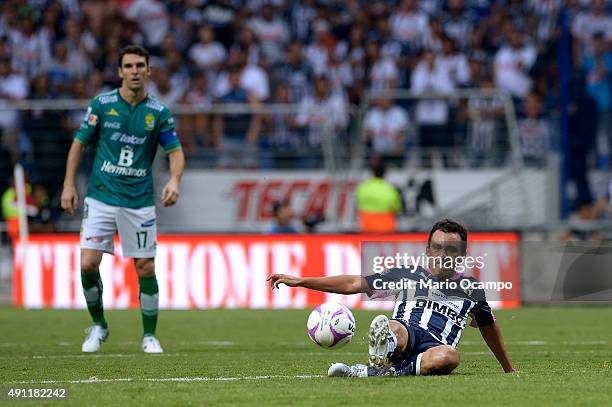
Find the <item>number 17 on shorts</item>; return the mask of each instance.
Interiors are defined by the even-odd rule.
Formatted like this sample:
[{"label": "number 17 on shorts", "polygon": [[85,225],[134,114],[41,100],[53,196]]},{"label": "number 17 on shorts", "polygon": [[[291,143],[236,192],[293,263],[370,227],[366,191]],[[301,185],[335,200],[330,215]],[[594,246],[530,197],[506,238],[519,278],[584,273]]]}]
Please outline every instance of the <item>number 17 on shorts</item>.
[{"label": "number 17 on shorts", "polygon": [[154,206],[133,209],[129,208],[112,206],[86,196],[85,203],[87,210],[87,215],[83,219],[81,235],[81,248],[100,250],[114,255],[114,236],[118,230],[124,257],[141,258],[154,258],[156,253],[156,244],[157,236],[155,210]]},{"label": "number 17 on shorts", "polygon": [[144,258],[154,258],[156,251],[156,243],[157,237],[156,228],[155,207],[148,207],[144,208],[136,209],[123,208],[117,218],[117,223],[121,242],[125,257]]}]

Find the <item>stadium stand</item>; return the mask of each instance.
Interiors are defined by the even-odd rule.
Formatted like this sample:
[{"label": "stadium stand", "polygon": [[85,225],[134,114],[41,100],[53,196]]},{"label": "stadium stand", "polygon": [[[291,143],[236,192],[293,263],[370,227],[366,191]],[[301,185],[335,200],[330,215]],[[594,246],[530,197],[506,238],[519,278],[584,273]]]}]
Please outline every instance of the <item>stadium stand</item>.
[{"label": "stadium stand", "polygon": [[[58,195],[67,145],[82,116],[82,110],[12,109],[16,102],[65,99],[86,100],[117,85],[116,64],[118,50],[129,42],[144,45],[151,51],[152,78],[149,91],[171,106],[176,106],[177,124],[191,168],[247,168],[276,169],[337,168],[349,162],[362,169],[369,158],[383,155],[394,168],[474,168],[512,166],[512,136],[517,138],[523,167],[544,168],[551,151],[560,149],[559,133],[562,125],[563,69],[576,85],[570,101],[568,144],[573,153],[567,175],[578,185],[573,209],[596,199],[585,181],[588,169],[608,169],[612,132],[610,116],[612,15],[606,1],[506,0],[297,1],[288,1],[74,0],[6,0],[0,6],[0,118],[2,163],[21,162],[52,198]],[[230,122],[245,128],[252,119],[260,122],[252,145],[232,150],[234,134],[221,134]],[[253,96],[249,105],[232,112],[224,104],[247,101],[229,97],[231,71],[239,75],[238,88]],[[565,26],[573,44],[569,66],[563,66],[561,48]],[[496,89],[492,97],[454,97],[461,89]],[[512,95],[516,118],[504,116],[501,93]],[[0,187],[10,185],[10,171],[1,171]],[[407,89],[410,95],[400,97],[389,91]],[[516,120],[516,135],[512,135],[510,120]]]}]

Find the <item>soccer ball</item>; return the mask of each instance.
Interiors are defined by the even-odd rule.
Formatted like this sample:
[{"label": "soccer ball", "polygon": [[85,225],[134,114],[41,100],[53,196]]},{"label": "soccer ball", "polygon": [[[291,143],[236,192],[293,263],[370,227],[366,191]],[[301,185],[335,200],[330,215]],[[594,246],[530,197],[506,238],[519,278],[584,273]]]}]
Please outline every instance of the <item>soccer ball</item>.
[{"label": "soccer ball", "polygon": [[318,345],[326,349],[337,349],[345,345],[350,342],[354,334],[356,325],[351,311],[345,306],[341,304],[333,302],[326,302],[316,307],[311,313],[307,322],[307,329],[310,339]]}]

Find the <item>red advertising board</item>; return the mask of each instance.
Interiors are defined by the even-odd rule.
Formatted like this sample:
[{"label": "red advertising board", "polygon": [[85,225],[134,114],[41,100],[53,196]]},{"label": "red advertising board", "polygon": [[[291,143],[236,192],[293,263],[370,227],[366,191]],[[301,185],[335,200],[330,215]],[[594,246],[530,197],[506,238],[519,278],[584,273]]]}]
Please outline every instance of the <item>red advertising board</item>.
[{"label": "red advertising board", "polygon": [[[339,301],[352,308],[378,309],[391,307],[392,303],[376,301],[364,301],[361,295],[345,296],[284,287],[272,291],[266,279],[270,274],[281,273],[307,277],[317,277],[348,274],[359,274],[361,270],[360,243],[368,241],[410,242],[418,251],[425,250],[427,234],[400,234],[391,236],[359,235],[161,235],[158,239],[156,270],[160,293],[160,307],[167,309],[212,308],[296,308],[311,307],[326,301]],[[76,234],[57,234],[53,235],[35,235],[30,238],[24,257],[21,245],[15,244],[13,296],[14,305],[27,308],[85,308],[85,302],[81,291],[79,239]],[[473,256],[479,253],[487,256],[487,263],[478,276],[489,281],[500,280],[512,282],[513,290],[500,292],[499,298],[490,298],[497,307],[514,307],[519,305],[520,291],[519,262],[519,239],[515,233],[471,233],[470,238],[470,250]],[[106,308],[126,308],[138,306],[138,281],[131,259],[123,258],[118,240],[115,256],[105,255],[100,268],[104,287],[103,300]]]}]

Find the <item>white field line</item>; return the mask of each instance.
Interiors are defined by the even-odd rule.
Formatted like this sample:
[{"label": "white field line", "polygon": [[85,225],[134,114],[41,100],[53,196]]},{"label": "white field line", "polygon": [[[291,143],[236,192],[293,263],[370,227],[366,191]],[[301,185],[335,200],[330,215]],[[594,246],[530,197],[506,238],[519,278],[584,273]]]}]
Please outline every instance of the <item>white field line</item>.
[{"label": "white field line", "polygon": [[[530,340],[524,341],[507,341],[506,344],[511,345],[532,346],[555,345],[577,345],[581,346],[600,345],[606,345],[611,342],[607,340],[568,341],[558,341]],[[196,345],[222,347],[227,347],[238,346],[241,344],[231,341],[180,341],[175,343],[182,346],[189,345]],[[32,346],[26,342],[0,342],[0,348],[25,347]],[[288,346],[292,346],[304,348],[313,346],[308,342],[304,342],[290,343],[280,342],[276,345]],[[479,346],[484,345],[484,341],[476,341],[467,340],[459,342],[461,346]],[[79,346],[81,342],[75,342],[61,341],[56,343],[57,346],[65,347],[74,346]],[[136,345],[141,343],[137,341],[122,341],[115,343],[119,345]]]},{"label": "white field line", "polygon": [[[77,354],[55,355],[41,355],[19,356],[0,356],[0,360],[31,359],[37,360],[46,359],[69,359],[106,358],[131,358],[145,356],[141,353],[135,353],[133,354]],[[511,354],[525,354],[529,355],[536,354],[548,354],[552,353],[561,354],[581,354],[588,353],[592,354],[603,353],[609,353],[608,349],[574,350],[554,350],[513,350]],[[147,355],[146,358],[155,357],[193,357],[194,353],[166,353],[155,355]],[[336,352],[334,360],[340,360],[344,357],[351,356],[364,356],[365,352]],[[308,356],[332,356],[335,354],[326,350],[321,352],[304,352],[303,355]],[[461,355],[490,355],[491,351],[465,351],[459,350]]]},{"label": "white field line", "polygon": [[608,343],[608,341],[604,340],[593,340],[591,341],[571,342],[562,342],[563,344],[576,345],[607,345]]},{"label": "white field line", "polygon": [[[45,380],[17,381],[5,383],[6,384],[87,384],[102,383],[125,382],[208,382],[231,381],[250,381],[280,379],[313,379],[326,377],[322,375],[264,375],[260,376],[217,377],[182,377],[160,378],[119,378],[99,379],[96,377],[91,377],[87,379],[73,380]],[[605,352],[607,355],[607,350],[591,350],[589,351],[521,351],[513,352],[513,354],[548,354],[552,352],[557,353],[577,354],[582,353],[598,353]],[[493,355],[488,351],[482,352],[461,352],[462,355],[471,355],[475,356],[486,355]],[[112,355],[94,355],[99,357],[110,356]],[[113,355],[116,357],[120,356],[122,357],[127,355]],[[90,358],[93,355],[83,355]],[[166,355],[171,357],[171,354]]]},{"label": "white field line", "polygon": [[[230,347],[238,345],[235,342],[229,341],[180,341],[175,343],[180,346],[189,346],[191,345],[217,347]],[[5,342],[0,344],[0,348],[17,348],[32,347],[29,343],[25,342],[21,342],[17,343],[13,342]],[[55,344],[60,347],[80,347],[80,342],[59,341]],[[124,341],[115,343],[118,345],[123,346],[140,345],[140,342],[134,341]],[[1,360],[4,357],[0,357]]]},{"label": "white field line", "polygon": [[[234,346],[238,345],[235,342],[231,341],[213,340],[208,341],[182,341],[172,342],[178,345],[184,346],[185,345],[197,345],[214,346],[223,347]],[[141,342],[137,341],[122,341],[116,343],[119,345],[140,345]],[[76,341],[74,344],[77,345]]]},{"label": "white field line", "polygon": [[183,377],[161,378],[120,378],[100,379],[93,377],[88,379],[74,380],[54,380],[32,381],[21,381],[9,382],[12,384],[78,384],[101,383],[126,382],[204,382],[227,381],[259,380],[282,379],[309,379],[326,377],[321,375],[266,375],[264,376],[253,376],[231,377]]},{"label": "white field line", "polygon": [[518,345],[539,346],[542,346],[547,344],[546,341],[540,340],[529,340],[527,341],[520,341],[514,342]]},{"label": "white field line", "polygon": [[[536,350],[526,351],[528,350],[520,351],[510,350],[511,355],[518,354],[530,355],[539,354],[572,354],[576,355],[583,354],[610,354],[609,350],[605,349],[591,350],[549,350],[542,350],[534,351]],[[460,355],[494,355],[489,351],[459,351]]]},{"label": "white field line", "polygon": [[194,344],[197,345],[218,346],[235,346],[236,344],[235,342],[229,341],[197,341],[193,342],[183,341],[184,342],[179,342],[180,345],[190,345]]},{"label": "white field line", "polygon": [[[0,356],[0,360],[13,359],[69,359],[78,358],[76,359],[85,358],[127,358],[145,356],[141,353],[134,353],[132,354],[77,354],[55,355],[40,355],[18,356]],[[164,354],[153,355],[149,355],[153,357],[193,357],[194,353],[162,353]],[[333,353],[329,351],[323,351],[319,352],[304,352],[303,355],[316,356],[321,356],[332,355]],[[364,352],[343,352],[335,354],[341,357],[344,356],[357,356],[364,355]]]},{"label": "white field line", "polygon": [[[606,345],[610,342],[606,340],[599,340],[577,341],[557,341],[531,340],[526,341],[507,341],[506,344],[513,345],[532,346],[555,345],[578,345],[582,346],[597,345]],[[479,346],[485,343],[481,341],[461,341],[459,345],[466,346]]]},{"label": "white field line", "polygon": [[[117,354],[82,354],[48,355],[8,356],[0,356],[0,360],[15,359],[59,359],[82,358],[128,358],[141,356],[141,353]],[[525,341],[511,341],[505,342],[509,345],[532,346],[559,345],[575,345],[580,346],[607,345],[611,343],[606,340],[568,341],[551,342],[540,340],[529,340]],[[194,345],[220,347],[232,347],[240,344],[230,341],[179,341],[178,345]],[[466,355],[477,355],[488,354],[488,351],[482,352],[471,352],[461,351],[461,348],[465,346],[482,346],[485,342],[465,340],[461,342],[460,352]],[[17,348],[30,347],[30,345],[24,342],[2,342],[0,347],[7,348],[15,347]],[[192,354],[180,353],[165,353],[160,355],[154,355],[154,357],[181,357],[192,356]],[[304,355],[309,355],[316,356],[333,354],[328,350],[321,351],[304,351]],[[65,342],[61,341],[56,344],[61,347],[78,346],[77,342]],[[340,352],[338,356],[355,356],[362,355],[364,352]],[[134,341],[119,342],[120,345],[133,345],[139,343]],[[301,348],[311,347],[310,343],[300,343],[295,346]],[[556,350],[557,353],[583,353],[580,351],[564,351]],[[514,350],[513,353],[535,353],[530,351],[523,352]],[[541,351],[547,353],[550,351]]]},{"label": "white field line", "polygon": [[[55,355],[41,355],[19,356],[1,356],[0,359],[59,359],[82,358],[124,358],[137,357],[143,355],[142,353],[134,353],[132,354],[77,354]],[[168,353],[152,355],[148,356],[157,357],[163,357],[186,356],[193,356],[190,354]]]}]

